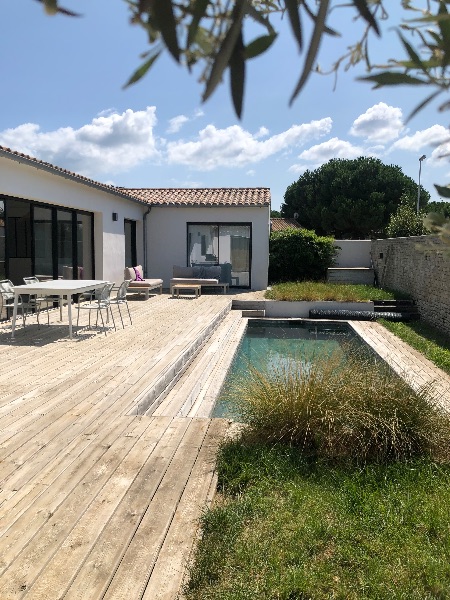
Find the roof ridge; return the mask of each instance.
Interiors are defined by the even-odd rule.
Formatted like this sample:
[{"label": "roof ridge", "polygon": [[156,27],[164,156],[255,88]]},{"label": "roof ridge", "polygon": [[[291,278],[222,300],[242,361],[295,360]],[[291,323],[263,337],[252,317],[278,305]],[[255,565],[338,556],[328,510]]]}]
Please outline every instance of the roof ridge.
[{"label": "roof ridge", "polygon": [[0,153],[5,156],[10,155],[12,159],[23,159],[36,165],[37,167],[41,167],[61,175],[65,175],[69,177],[114,193],[128,196],[131,200],[135,198],[133,196],[126,192],[126,188],[122,188],[108,184],[103,183],[75,172],[53,164],[47,161],[42,160],[27,154],[11,149],[11,148],[0,145]]}]

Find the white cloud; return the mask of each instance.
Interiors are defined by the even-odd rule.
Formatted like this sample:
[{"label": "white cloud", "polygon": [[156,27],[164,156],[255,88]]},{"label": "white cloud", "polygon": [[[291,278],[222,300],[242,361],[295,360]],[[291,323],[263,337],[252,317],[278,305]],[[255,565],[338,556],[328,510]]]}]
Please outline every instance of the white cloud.
[{"label": "white cloud", "polygon": [[187,117],[183,115],[179,115],[169,120],[169,126],[167,130],[167,133],[177,133],[187,121],[189,121],[188,117]]},{"label": "white cloud", "polygon": [[218,129],[213,125],[209,125],[200,131],[196,141],[186,141],[168,142],[167,147],[167,157],[169,164],[182,164],[200,170],[210,170],[220,167],[240,167],[259,162],[281,151],[290,150],[294,147],[299,146],[311,139],[316,139],[328,134],[333,124],[331,118],[325,118],[321,120],[299,125],[294,125],[287,130],[261,141],[257,138],[267,135],[268,131],[265,127],[260,128],[256,134],[252,134],[237,124],[224,129]]},{"label": "white cloud", "polygon": [[[363,155],[367,155],[367,151],[358,146],[355,146],[349,142],[335,137],[323,143],[313,146],[307,150],[303,151],[299,156],[300,159],[314,163],[314,168],[323,164],[334,158],[349,159],[354,159]],[[295,169],[294,165],[291,170]]]},{"label": "white cloud", "polygon": [[419,153],[428,146],[435,147],[436,149],[433,153],[438,153],[440,147],[442,152],[441,146],[445,145],[450,140],[450,133],[448,129],[440,125],[433,125],[433,126],[417,132],[412,135],[405,136],[398,140],[391,146],[390,151],[397,150],[405,150],[417,153]]},{"label": "white cloud", "polygon": [[401,108],[390,106],[382,102],[380,102],[369,109],[355,120],[350,130],[350,134],[360,137],[372,142],[383,143],[389,142],[399,137],[404,128]]},{"label": "white cloud", "polygon": [[76,129],[66,127],[48,132],[42,132],[37,124],[29,123],[0,132],[0,145],[8,146],[18,151],[87,176],[96,177],[101,173],[124,172],[151,158],[157,158],[159,154],[153,131],[156,121],[155,107],[148,107],[143,111],[134,111],[130,109],[121,114],[116,113],[95,117],[91,123]]}]

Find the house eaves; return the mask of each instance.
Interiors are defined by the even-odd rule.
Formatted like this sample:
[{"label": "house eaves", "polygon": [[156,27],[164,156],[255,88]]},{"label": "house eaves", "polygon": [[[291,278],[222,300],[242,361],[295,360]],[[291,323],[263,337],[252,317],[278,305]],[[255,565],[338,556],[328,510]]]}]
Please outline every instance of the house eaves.
[{"label": "house eaves", "polygon": [[146,202],[126,192],[124,188],[120,188],[101,183],[76,173],[56,166],[52,164],[2,146],[0,146],[0,156],[19,163],[24,164],[60,177],[74,181],[81,184],[122,198],[139,204],[146,205]]}]

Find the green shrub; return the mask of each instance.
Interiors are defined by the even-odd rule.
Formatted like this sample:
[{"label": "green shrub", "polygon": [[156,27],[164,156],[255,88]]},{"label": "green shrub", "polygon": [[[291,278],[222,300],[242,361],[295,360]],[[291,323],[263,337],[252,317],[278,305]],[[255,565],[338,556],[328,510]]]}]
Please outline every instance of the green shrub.
[{"label": "green shrub", "polygon": [[424,214],[416,214],[416,210],[410,206],[406,205],[400,205],[394,214],[390,218],[389,222],[386,228],[386,233],[389,238],[401,237],[418,236],[427,234],[428,232],[423,222]]},{"label": "green shrub", "polygon": [[270,283],[285,281],[320,280],[326,277],[327,269],[332,266],[337,250],[333,244],[333,238],[320,236],[309,230],[288,229],[283,231],[273,233],[270,237],[269,252],[269,279]]},{"label": "green shrub", "polygon": [[246,434],[258,440],[274,443],[283,442],[302,448],[307,455],[336,461],[379,462],[408,459],[416,456],[447,457],[450,443],[450,416],[442,412],[430,399],[430,387],[414,392],[406,382],[381,364],[374,365],[373,359],[364,358],[355,352],[337,350],[330,356],[318,357],[312,362],[291,361],[264,374],[249,368],[228,393],[234,409],[249,426]]}]

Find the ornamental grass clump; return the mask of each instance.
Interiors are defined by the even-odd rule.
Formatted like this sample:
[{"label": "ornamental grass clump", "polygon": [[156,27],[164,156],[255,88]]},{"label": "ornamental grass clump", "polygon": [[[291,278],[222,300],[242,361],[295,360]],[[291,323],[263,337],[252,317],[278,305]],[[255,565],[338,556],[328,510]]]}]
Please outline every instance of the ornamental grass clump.
[{"label": "ornamental grass clump", "polygon": [[347,462],[387,462],[423,456],[446,461],[450,455],[450,417],[431,398],[431,386],[415,391],[402,379],[385,366],[363,357],[353,351],[349,353],[341,350],[326,356],[318,357],[312,362],[290,361],[263,374],[250,367],[229,392],[229,401],[248,426],[245,435],[262,441],[287,443],[299,447],[309,456]]}]

